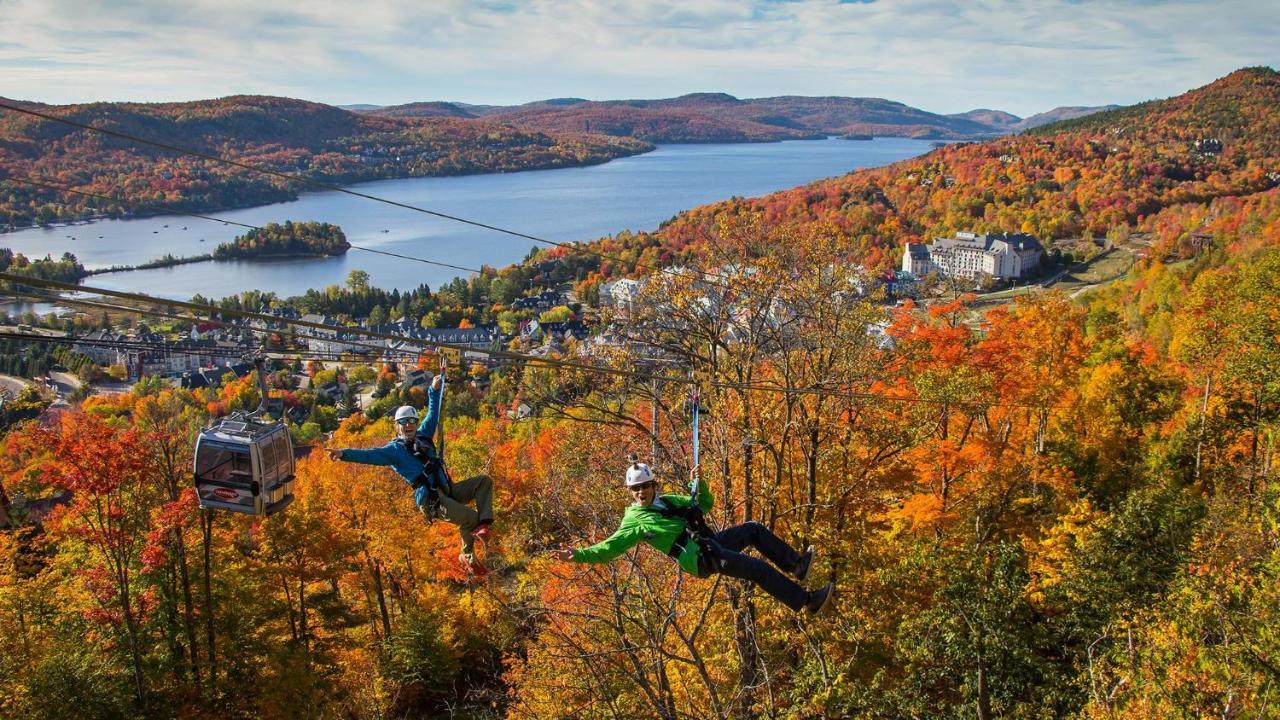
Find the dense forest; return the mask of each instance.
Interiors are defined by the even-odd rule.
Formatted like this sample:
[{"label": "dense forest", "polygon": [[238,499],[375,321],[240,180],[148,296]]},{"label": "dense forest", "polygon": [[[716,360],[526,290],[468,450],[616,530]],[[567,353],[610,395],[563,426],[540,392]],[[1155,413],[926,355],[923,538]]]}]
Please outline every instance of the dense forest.
[{"label": "dense forest", "polygon": [[[182,103],[102,103],[62,106],[16,103],[37,111],[182,148],[224,157],[268,169],[332,183],[350,183],[375,179],[517,171],[593,164],[652,149],[641,141],[577,133],[548,134],[517,129],[499,121],[440,118],[398,118],[363,116],[320,104],[275,97],[235,96],[213,100]],[[64,193],[15,181],[0,181],[0,221],[12,226],[103,216],[117,217],[168,212],[199,212],[277,202],[295,198],[306,186],[124,140],[100,135],[51,120],[0,110],[0,162],[10,175],[122,200],[118,203]]]},{"label": "dense forest", "polygon": [[331,256],[342,255],[351,247],[340,227],[329,223],[317,222],[286,222],[282,224],[269,222],[260,228],[252,229],[237,237],[232,242],[219,244],[212,255],[214,259],[296,256]]},{"label": "dense forest", "polygon": [[[0,716],[20,718],[214,717],[807,718],[1061,718],[1272,717],[1280,700],[1275,657],[1280,653],[1280,485],[1275,462],[1280,402],[1280,191],[1265,180],[1278,164],[1276,72],[1251,68],[1184,96],[1022,137],[963,147],[752,201],[734,201],[689,212],[656,234],[606,239],[599,249],[629,254],[624,262],[580,265],[562,249],[532,256],[522,271],[624,275],[633,261],[720,267],[714,278],[658,274],[616,328],[689,372],[660,383],[565,368],[507,367],[478,402],[449,405],[445,446],[454,477],[487,472],[497,484],[497,537],[486,550],[494,571],[484,583],[467,582],[452,525],[424,523],[405,484],[386,469],[339,463],[314,450],[298,463],[297,502],[269,520],[200,515],[188,486],[193,436],[211,414],[257,404],[252,375],[214,390],[174,391],[153,382],[9,427],[0,456],[1,506],[18,527],[0,533]],[[820,548],[811,577],[838,582],[834,612],[799,616],[738,580],[683,577],[661,553],[645,548],[603,566],[558,562],[546,552],[562,543],[579,547],[609,535],[630,499],[620,485],[628,451],[653,459],[666,492],[682,492],[692,464],[687,394],[696,386],[704,400],[700,473],[716,496],[710,519],[722,526],[755,519],[794,545]],[[892,308],[859,292],[858,273],[822,271],[888,255],[903,239],[963,228],[1016,230],[1056,220],[1081,232],[1150,234],[1149,252],[1122,280],[1074,298],[1052,290],[973,315],[971,295]],[[330,446],[368,447],[392,437],[391,419],[352,415],[335,430]],[[633,371],[634,357],[603,352],[596,359]],[[396,298],[355,286],[345,292],[384,304]],[[471,392],[451,381],[451,398]]]}]

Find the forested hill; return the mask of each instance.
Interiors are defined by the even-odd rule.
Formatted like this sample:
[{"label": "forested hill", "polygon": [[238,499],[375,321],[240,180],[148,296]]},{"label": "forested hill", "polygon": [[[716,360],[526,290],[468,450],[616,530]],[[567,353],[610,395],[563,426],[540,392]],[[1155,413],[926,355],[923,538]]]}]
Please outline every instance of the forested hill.
[{"label": "forested hill", "polygon": [[[466,106],[447,103],[419,103],[375,109],[369,113],[389,117],[465,113],[472,116],[497,118],[525,128],[544,131],[570,131],[597,132],[655,142],[730,142],[796,139],[842,134],[868,134],[882,136],[947,139],[989,137],[1009,131],[1004,124],[966,117],[938,115],[892,101],[874,98],[783,96],[743,100],[724,93],[696,93],[668,99],[597,101],[569,98],[541,101],[515,106]],[[1018,118],[1001,113],[1016,122]]]},{"label": "forested hill", "polygon": [[[158,104],[114,103],[56,106],[6,101],[42,112],[180,147],[228,157],[258,166],[337,183],[348,183],[375,179],[542,169],[597,163],[651,149],[643,141],[571,132],[543,132],[511,127],[500,120],[439,117],[382,117],[357,114],[326,105],[278,97],[236,96],[213,100]],[[127,199],[128,204],[89,199],[71,201],[51,191],[13,182],[0,182],[0,222],[15,225],[92,216],[173,211],[208,211],[292,199],[301,188],[256,174],[76,128],[56,121],[0,110],[0,165],[13,177],[25,177],[86,192]]]},{"label": "forested hill", "polygon": [[1026,134],[973,143],[951,145],[897,164],[852,173],[754,199],[737,199],[693,209],[674,218],[656,233],[605,240],[605,248],[624,245],[646,264],[676,259],[690,260],[713,247],[718,224],[757,210],[770,225],[812,229],[820,227],[854,259],[883,270],[898,265],[903,243],[961,230],[1027,232],[1044,239],[1105,235],[1131,227],[1166,208],[1261,192],[1280,184],[1280,75],[1268,68],[1248,68],[1183,95],[1040,127]]}]

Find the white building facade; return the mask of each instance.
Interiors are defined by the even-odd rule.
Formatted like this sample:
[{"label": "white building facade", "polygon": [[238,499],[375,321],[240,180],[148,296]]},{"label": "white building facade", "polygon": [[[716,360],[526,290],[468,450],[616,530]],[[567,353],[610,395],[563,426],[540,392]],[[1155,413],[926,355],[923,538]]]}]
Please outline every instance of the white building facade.
[{"label": "white building facade", "polygon": [[1031,236],[1022,234],[977,234],[969,232],[959,232],[952,238],[937,238],[930,244],[908,243],[903,253],[902,270],[920,276],[932,271],[951,277],[975,278],[985,274],[992,277],[1009,279],[1026,277],[1034,273],[1039,266],[1044,250],[1040,242]]}]

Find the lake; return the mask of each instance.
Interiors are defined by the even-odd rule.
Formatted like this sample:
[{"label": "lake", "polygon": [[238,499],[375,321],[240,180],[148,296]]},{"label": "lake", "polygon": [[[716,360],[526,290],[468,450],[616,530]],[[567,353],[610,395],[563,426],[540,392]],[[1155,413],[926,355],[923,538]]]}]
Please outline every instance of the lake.
[{"label": "lake", "polygon": [[[651,230],[680,211],[733,196],[757,196],[865,167],[879,166],[929,152],[930,141],[878,137],[872,141],[822,140],[751,144],[664,145],[649,153],[588,167],[514,173],[376,181],[355,186],[360,192],[560,242],[591,240],[624,230]],[[304,194],[296,201],[212,214],[216,217],[253,225],[286,221],[322,221],[341,225],[351,244],[469,267],[500,267],[524,258],[534,242],[331,191]],[[338,258],[211,262],[92,276],[86,284],[186,300],[196,293],[215,299],[250,289],[267,289],[285,297],[344,282],[351,269],[367,270],[372,286],[409,289],[425,283],[434,288],[458,275],[459,271],[353,250]],[[185,256],[209,253],[219,243],[231,240],[245,229],[185,216],[159,216],[145,219],[97,221],[78,225],[28,229],[0,235],[0,245],[33,257],[73,252],[88,268],[140,264],[168,254]]]}]

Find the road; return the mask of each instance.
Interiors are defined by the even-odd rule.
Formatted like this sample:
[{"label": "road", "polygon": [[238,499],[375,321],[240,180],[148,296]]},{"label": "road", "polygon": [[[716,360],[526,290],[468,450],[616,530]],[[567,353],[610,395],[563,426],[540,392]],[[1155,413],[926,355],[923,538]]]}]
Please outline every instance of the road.
[{"label": "road", "polygon": [[28,382],[26,379],[7,375],[0,375],[0,387],[12,395],[15,396],[21,392]]},{"label": "road", "polygon": [[59,394],[68,394],[73,392],[81,387],[82,383],[78,377],[71,373],[55,371],[50,371],[49,375],[53,380]]}]

